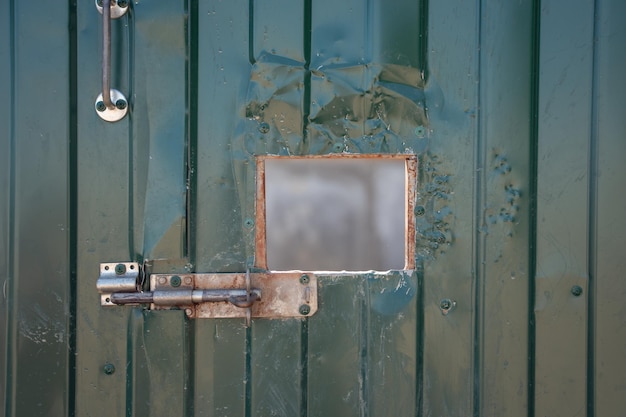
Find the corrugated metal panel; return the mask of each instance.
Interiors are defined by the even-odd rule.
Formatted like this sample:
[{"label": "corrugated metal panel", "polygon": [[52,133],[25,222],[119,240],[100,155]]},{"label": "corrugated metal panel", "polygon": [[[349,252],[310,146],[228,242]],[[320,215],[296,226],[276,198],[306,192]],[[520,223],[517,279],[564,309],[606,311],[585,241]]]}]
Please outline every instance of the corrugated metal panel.
[{"label": "corrugated metal panel", "polygon": [[[0,4],[0,123],[5,139],[0,142],[0,185],[5,190],[0,207],[0,266],[3,276],[2,361],[4,415],[124,415],[133,416],[294,415],[597,416],[620,415],[625,404],[626,344],[622,247],[626,246],[626,201],[619,193],[625,177],[626,133],[623,98],[626,94],[626,30],[620,20],[626,9],[621,1],[419,2],[406,0],[217,2],[182,1],[133,3],[133,13],[113,25],[114,87],[128,93],[132,114],[117,124],[102,123],[92,108],[100,83],[100,17],[91,1],[61,8],[49,2],[26,7],[13,1]],[[255,320],[249,329],[236,320],[186,320],[181,312],[100,308],[95,283],[99,262],[125,260],[144,262],[153,271],[241,271],[255,263],[255,155],[318,155],[345,151],[356,153],[417,153],[420,159],[417,204],[426,210],[417,220],[416,272],[320,276],[320,311],[308,320]],[[440,313],[443,298],[457,303],[448,315]],[[419,125],[428,128],[425,137],[414,133]],[[103,372],[104,364],[113,364],[116,372]]]},{"label": "corrugated metal panel", "polygon": [[[536,317],[536,410],[543,415],[584,415],[588,398],[586,381],[593,383],[587,368],[588,307],[587,298],[593,295],[589,288],[593,246],[591,204],[595,197],[590,193],[591,155],[591,142],[597,140],[592,133],[594,97],[593,87],[594,45],[594,4],[583,1],[571,6],[547,3],[545,11],[542,15],[539,105],[539,141],[537,207],[537,260],[535,309]],[[581,285],[584,296],[577,299],[569,292],[572,285]],[[567,342],[567,353],[563,354],[562,344]],[[571,22],[568,26],[560,23],[564,19]]]},{"label": "corrugated metal panel", "polygon": [[72,224],[70,217],[70,128],[69,123],[70,107],[68,12],[51,4],[43,4],[35,10],[17,2],[3,2],[0,8],[2,16],[0,50],[0,123],[3,133],[0,141],[2,198],[0,209],[2,239],[0,245],[0,264],[2,287],[2,344],[3,406],[5,415],[65,415],[72,409],[73,393],[72,371],[74,362],[72,343],[71,284],[73,278],[70,262],[71,255],[69,230]]},{"label": "corrugated metal panel", "polygon": [[66,415],[72,409],[73,393],[72,373],[74,361],[72,344],[71,285],[73,277],[70,265],[70,171],[70,106],[68,10],[47,3],[33,9],[23,3],[6,1],[1,4],[0,77],[0,123],[2,127],[0,185],[2,183],[0,263],[2,290],[2,343],[3,406],[5,415]]},{"label": "corrugated metal panel", "polygon": [[626,363],[618,359],[626,348],[626,312],[623,301],[626,294],[626,286],[621,278],[621,273],[626,265],[626,261],[619,251],[626,246],[626,227],[624,217],[626,202],[618,192],[623,188],[626,169],[623,158],[626,153],[624,107],[623,98],[626,91],[626,81],[622,75],[626,62],[626,50],[620,46],[626,38],[626,29],[619,21],[619,16],[626,11],[625,5],[617,1],[603,1],[596,5],[594,68],[594,104],[591,130],[592,148],[592,163],[590,167],[590,185],[593,190],[590,200],[591,222],[590,256],[593,263],[591,289],[590,315],[588,319],[591,324],[588,345],[590,350],[588,375],[593,378],[587,392],[594,396],[591,409],[598,416],[622,413],[626,400],[624,396],[626,368]]}]

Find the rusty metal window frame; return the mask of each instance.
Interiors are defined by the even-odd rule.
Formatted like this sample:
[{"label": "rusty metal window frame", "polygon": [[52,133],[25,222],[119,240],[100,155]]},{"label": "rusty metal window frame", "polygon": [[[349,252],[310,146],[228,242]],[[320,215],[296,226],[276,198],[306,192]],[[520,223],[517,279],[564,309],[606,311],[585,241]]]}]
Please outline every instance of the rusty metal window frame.
[{"label": "rusty metal window frame", "polygon": [[265,164],[266,160],[277,159],[301,160],[312,159],[339,160],[352,159],[392,159],[405,161],[405,211],[404,256],[405,260],[404,270],[415,270],[415,249],[416,245],[415,214],[417,183],[417,156],[412,154],[338,154],[333,155],[285,156],[276,156],[272,155],[258,156],[256,162],[256,188],[255,211],[255,267],[267,270],[267,241],[266,218],[266,187]]}]

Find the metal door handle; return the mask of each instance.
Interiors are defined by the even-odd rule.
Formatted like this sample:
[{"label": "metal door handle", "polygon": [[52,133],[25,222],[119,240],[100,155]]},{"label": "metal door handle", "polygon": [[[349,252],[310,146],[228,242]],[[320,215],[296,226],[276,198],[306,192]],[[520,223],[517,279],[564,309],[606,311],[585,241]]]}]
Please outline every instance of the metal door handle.
[{"label": "metal door handle", "polygon": [[118,18],[125,14],[128,9],[128,4],[127,0],[96,0],[96,6],[103,16],[102,75],[102,92],[98,96],[95,103],[95,108],[98,115],[104,120],[110,122],[115,122],[121,120],[126,114],[128,110],[128,104],[124,95],[119,91],[110,87],[111,60],[111,19]]}]

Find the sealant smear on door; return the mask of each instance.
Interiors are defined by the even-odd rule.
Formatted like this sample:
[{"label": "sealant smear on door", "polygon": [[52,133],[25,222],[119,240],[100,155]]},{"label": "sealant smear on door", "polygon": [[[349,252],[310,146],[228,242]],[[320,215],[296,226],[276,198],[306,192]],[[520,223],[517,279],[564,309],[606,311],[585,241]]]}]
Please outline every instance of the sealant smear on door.
[{"label": "sealant smear on door", "polygon": [[424,95],[422,74],[418,69],[396,65],[365,64],[350,66],[320,68],[311,70],[311,80],[310,111],[307,126],[303,126],[305,69],[302,63],[272,55],[264,55],[253,65],[245,105],[245,119],[238,128],[233,143],[235,152],[242,151],[250,155],[315,155],[346,152],[353,153],[414,153],[427,132],[428,125],[424,103]]}]

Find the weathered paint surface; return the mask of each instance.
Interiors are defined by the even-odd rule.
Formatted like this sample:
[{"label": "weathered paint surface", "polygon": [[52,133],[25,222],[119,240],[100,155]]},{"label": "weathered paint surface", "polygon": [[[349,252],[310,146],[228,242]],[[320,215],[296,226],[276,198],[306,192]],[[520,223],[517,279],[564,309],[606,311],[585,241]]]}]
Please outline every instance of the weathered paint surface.
[{"label": "weathered paint surface", "polygon": [[[0,188],[0,279],[2,287],[0,394],[6,415],[249,416],[255,415],[610,416],[622,414],[626,403],[626,322],[623,248],[626,244],[626,201],[621,194],[626,174],[625,70],[626,4],[618,0],[573,1],[342,1],[318,0],[133,2],[131,14],[113,23],[113,86],[126,93],[131,106],[129,116],[115,125],[101,121],[92,107],[100,86],[100,17],[92,2],[9,2],[0,3]],[[319,310],[311,319],[256,320],[246,329],[242,320],[187,320],[182,312],[101,307],[95,285],[99,262],[138,261],[156,273],[235,272],[264,265],[255,246],[260,217],[257,196],[257,160],[265,156],[316,156],[333,154],[418,155],[415,196],[415,270],[343,275],[319,275]]]}]

